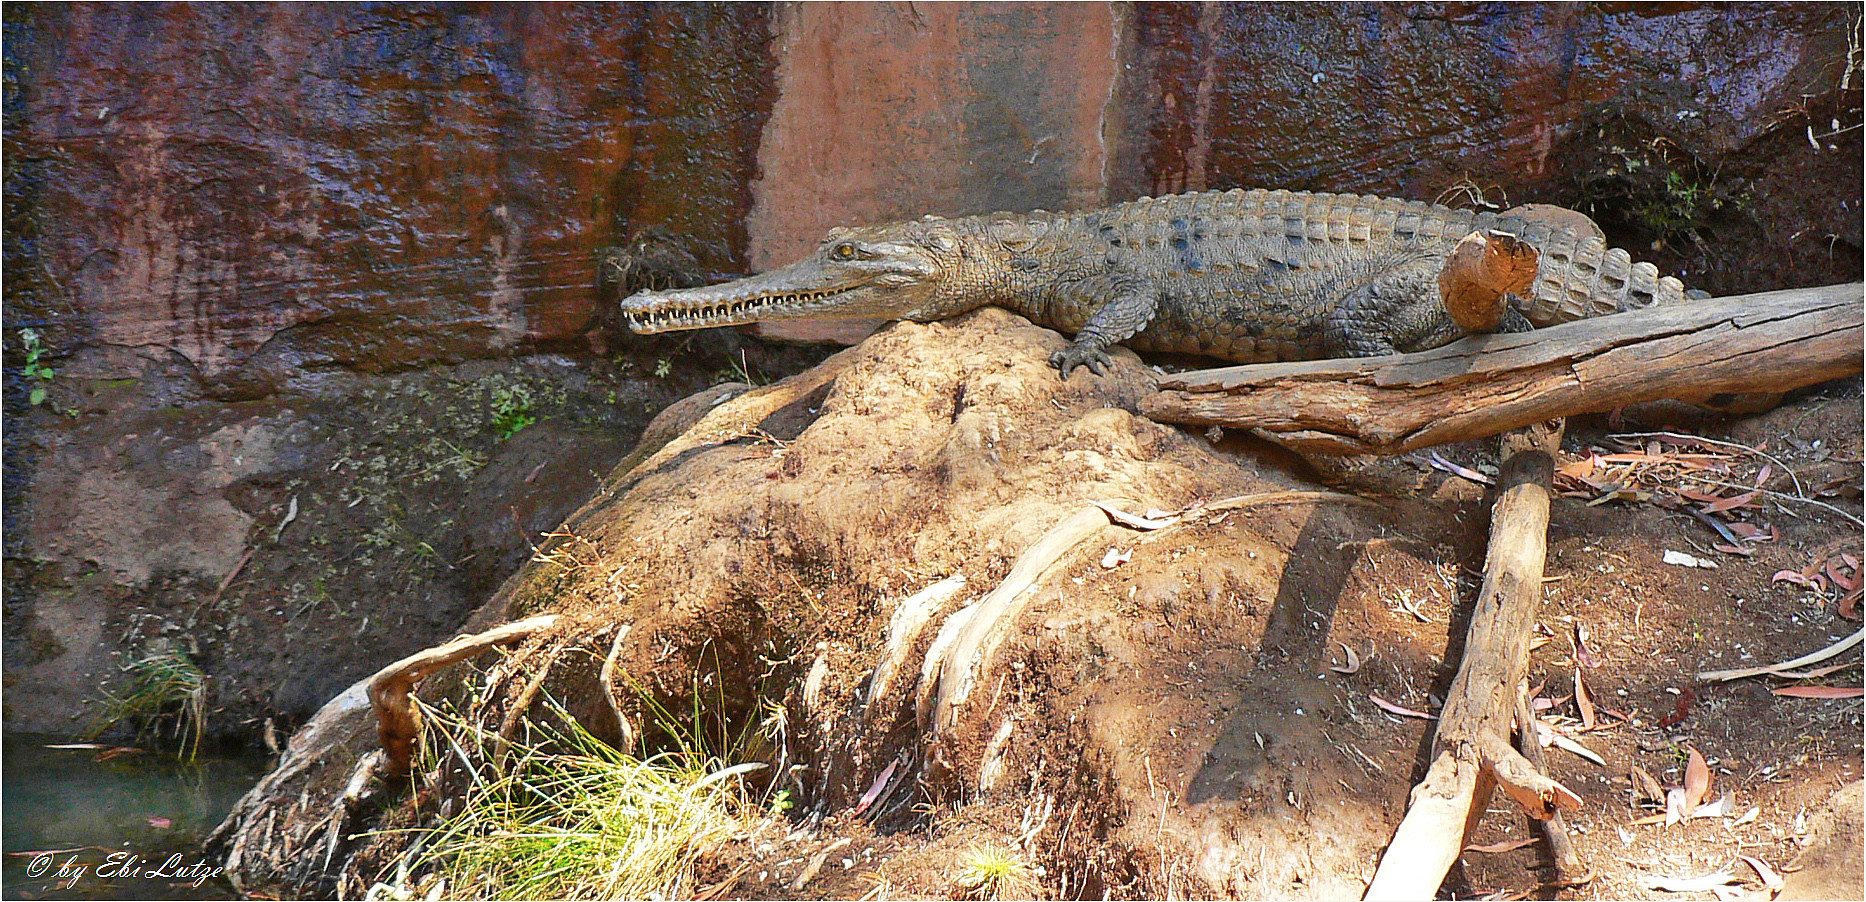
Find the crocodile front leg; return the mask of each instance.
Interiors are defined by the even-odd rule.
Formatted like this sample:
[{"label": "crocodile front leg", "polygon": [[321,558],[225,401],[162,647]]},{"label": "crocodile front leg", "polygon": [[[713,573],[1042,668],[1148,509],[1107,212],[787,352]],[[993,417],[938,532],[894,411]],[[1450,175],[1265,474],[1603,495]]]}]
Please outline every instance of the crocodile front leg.
[{"label": "crocodile front leg", "polygon": [[1112,362],[1106,351],[1111,346],[1134,336],[1146,328],[1157,313],[1159,302],[1159,291],[1151,281],[1142,279],[1124,279],[1115,282],[1112,297],[1097,310],[1077,333],[1070,346],[1051,355],[1049,362],[1058,369],[1062,378],[1067,379],[1076,367],[1085,366],[1095,375],[1103,375]]}]

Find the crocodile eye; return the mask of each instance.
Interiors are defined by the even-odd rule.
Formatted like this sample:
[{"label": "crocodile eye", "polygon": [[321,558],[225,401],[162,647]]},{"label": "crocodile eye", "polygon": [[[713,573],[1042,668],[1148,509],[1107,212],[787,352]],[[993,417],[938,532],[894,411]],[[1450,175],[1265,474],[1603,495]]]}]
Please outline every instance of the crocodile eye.
[{"label": "crocodile eye", "polygon": [[851,243],[845,242],[837,245],[831,250],[830,255],[831,259],[839,261],[848,261],[856,259],[857,253],[855,246]]}]

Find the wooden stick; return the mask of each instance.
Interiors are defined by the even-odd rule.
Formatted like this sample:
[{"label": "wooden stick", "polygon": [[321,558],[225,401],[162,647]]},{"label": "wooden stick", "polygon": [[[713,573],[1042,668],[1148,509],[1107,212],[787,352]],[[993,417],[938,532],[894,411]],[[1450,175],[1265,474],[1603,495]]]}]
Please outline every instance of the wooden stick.
[{"label": "wooden stick", "polygon": [[1714,394],[1780,392],[1861,372],[1863,287],[1854,283],[1674,304],[1553,326],[1531,332],[1474,336],[1431,351],[1396,356],[1240,366],[1178,374],[1161,379],[1162,391],[1143,399],[1140,411],[1158,421],[1249,429],[1303,453],[1398,453],[1435,444],[1486,436],[1560,417],[1664,398],[1699,400]]},{"label": "wooden stick", "polygon": [[[1586,871],[1570,838],[1561,812],[1557,810],[1540,823],[1556,870],[1556,880],[1550,885],[1569,886],[1584,884],[1591,879],[1591,873]],[[1532,702],[1526,685],[1520,685],[1516,698],[1517,744],[1524,758],[1539,771],[1547,772],[1547,764],[1538,739]]]},{"label": "wooden stick", "polygon": [[1439,718],[1432,762],[1423,780],[1414,788],[1407,813],[1381,861],[1365,899],[1432,899],[1485,809],[1492,791],[1500,787],[1534,817],[1547,818],[1557,808],[1579,808],[1581,799],[1540,772],[1512,747],[1509,740],[1518,694],[1525,675],[1546,552],[1546,537],[1553,466],[1550,450],[1559,444],[1559,430],[1552,436],[1506,435],[1505,460],[1498,478],[1499,494],[1493,506],[1484,582],[1472,618],[1462,664]]},{"label": "wooden stick", "polygon": [[1697,679],[1702,682],[1725,681],[1759,675],[1780,673],[1830,658],[1860,643],[1866,636],[1866,627],[1849,637],[1818,651],[1787,661],[1774,664],[1727,670],[1705,671],[1697,674]]},{"label": "wooden stick", "polygon": [[558,615],[539,615],[470,636],[464,636],[404,658],[381,669],[368,680],[368,696],[378,721],[378,740],[387,758],[384,775],[393,779],[406,776],[410,768],[415,740],[419,729],[410,697],[415,683],[432,671],[471,656],[490,647],[521,639],[549,628],[557,622]]}]

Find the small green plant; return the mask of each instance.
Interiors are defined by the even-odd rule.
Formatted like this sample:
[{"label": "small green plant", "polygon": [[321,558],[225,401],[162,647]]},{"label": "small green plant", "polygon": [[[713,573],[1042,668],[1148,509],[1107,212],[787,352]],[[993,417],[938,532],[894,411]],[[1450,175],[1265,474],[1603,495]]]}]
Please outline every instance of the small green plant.
[{"label": "small green plant", "polygon": [[206,726],[207,676],[187,656],[178,652],[166,651],[148,655],[133,662],[125,669],[126,681],[121,691],[107,691],[98,718],[85,737],[88,741],[121,724],[136,723],[140,732],[155,729],[159,733],[161,723],[171,720],[174,725],[172,736],[180,742],[177,755],[191,761],[196,758]]},{"label": "small green plant", "polygon": [[44,359],[49,353],[49,349],[44,346],[40,335],[32,328],[21,328],[18,333],[27,359],[20,373],[29,381],[29,403],[34,406],[43,405],[47,400],[50,383],[56,372],[44,363]]},{"label": "small green plant", "polygon": [[501,440],[509,439],[537,421],[529,391],[522,386],[498,387],[493,394],[493,428]]},{"label": "small green plant", "polygon": [[1038,886],[1034,870],[1016,851],[987,843],[968,850],[962,859],[960,872],[953,883],[963,897],[976,900],[1025,899],[1035,898]]},{"label": "small green plant", "polygon": [[769,377],[762,374],[755,374],[751,371],[745,352],[741,350],[737,361],[725,370],[720,371],[717,375],[718,381],[732,381],[759,386],[770,384],[773,380]]},{"label": "small green plant", "polygon": [[653,371],[655,378],[665,378],[671,373],[672,369],[671,363],[665,359],[657,359]]}]

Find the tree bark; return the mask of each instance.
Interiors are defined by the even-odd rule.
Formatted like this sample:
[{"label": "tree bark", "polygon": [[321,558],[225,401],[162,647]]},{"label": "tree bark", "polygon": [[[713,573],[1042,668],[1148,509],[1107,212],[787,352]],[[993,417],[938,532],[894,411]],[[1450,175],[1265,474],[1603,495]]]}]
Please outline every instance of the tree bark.
[{"label": "tree bark", "polygon": [[1143,414],[1164,422],[1249,429],[1303,453],[1399,453],[1430,445],[1493,435],[1538,422],[1664,398],[1700,400],[1719,393],[1779,392],[1859,373],[1862,366],[1862,287],[1860,283],[1737,296],[1656,307],[1518,333],[1473,336],[1432,351],[1385,357],[1249,365],[1191,372],[1161,379],[1159,392],[1141,402]]},{"label": "tree bark", "polygon": [[1365,899],[1432,899],[1481,817],[1495,788],[1500,787],[1532,816],[1547,820],[1558,808],[1579,809],[1580,798],[1539,771],[1510,745],[1511,728],[1527,667],[1529,643],[1540,597],[1553,466],[1551,452],[1559,443],[1559,429],[1539,436],[1529,430],[1507,436],[1485,563],[1485,578],[1472,619],[1462,665],[1441,711],[1433,744],[1434,758],[1423,780],[1414,788],[1407,813],[1382,859]]}]

